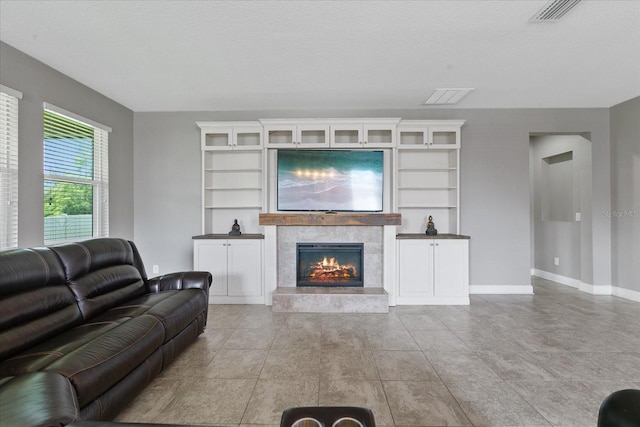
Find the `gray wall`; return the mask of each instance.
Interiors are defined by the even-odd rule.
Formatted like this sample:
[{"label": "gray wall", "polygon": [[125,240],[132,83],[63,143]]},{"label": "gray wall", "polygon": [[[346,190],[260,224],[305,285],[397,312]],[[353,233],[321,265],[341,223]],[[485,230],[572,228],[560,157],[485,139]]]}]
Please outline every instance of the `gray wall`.
[{"label": "gray wall", "polygon": [[613,255],[613,284],[619,287],[640,292],[640,229],[640,96],[611,108],[611,134],[612,160],[615,165],[612,171],[612,204],[610,210],[597,213],[612,223]]},{"label": "gray wall", "polygon": [[[200,158],[198,121],[227,120],[248,120],[279,117],[401,117],[407,119],[466,119],[462,134],[461,169],[461,232],[471,236],[471,284],[477,286],[529,285],[530,277],[529,136],[533,133],[590,133],[592,142],[592,252],[586,255],[593,261],[593,285],[610,285],[612,272],[611,219],[602,213],[611,210],[611,136],[617,141],[613,151],[616,163],[635,162],[613,174],[617,209],[637,205],[637,189],[628,183],[638,181],[637,134],[637,101],[610,110],[615,132],[609,133],[610,109],[537,109],[503,110],[487,109],[465,110],[452,109],[295,111],[241,112],[133,113],[128,109],[3,43],[0,47],[0,83],[23,92],[24,97],[20,104],[20,246],[42,245],[43,225],[42,208],[42,102],[48,102],[114,128],[110,138],[110,235],[135,239],[148,266],[159,264],[161,273],[192,268],[192,236],[200,233]],[[638,252],[637,246],[629,248],[623,239],[637,231],[637,222],[616,219],[616,249],[621,258],[616,264],[616,280],[622,285],[637,279],[630,262],[623,262],[622,256],[632,259]],[[622,176],[625,170],[630,170],[630,176]]]},{"label": "gray wall", "polygon": [[133,239],[133,112],[117,103],[4,43],[0,42],[0,83],[23,93],[23,98],[19,104],[19,247],[42,246],[44,229],[43,212],[43,168],[42,164],[43,114],[43,101],[113,128],[109,138],[110,190],[110,235]]},{"label": "gray wall", "polygon": [[[368,110],[223,112],[134,113],[135,162],[134,166],[135,208],[135,240],[143,253],[147,265],[158,264],[162,273],[192,267],[192,236],[200,233],[200,164],[199,131],[195,121],[232,120],[252,120],[260,118],[289,117],[401,117],[407,119],[466,119],[462,134],[461,167],[461,232],[471,236],[470,262],[471,286],[530,285],[529,137],[531,133],[590,133],[592,137],[593,187],[592,213],[610,209],[610,178],[609,109],[603,109],[437,110],[423,108],[414,110]],[[594,213],[592,222],[593,250],[588,256],[592,259],[594,284],[611,285],[611,222]]]},{"label": "gray wall", "polygon": [[[533,260],[532,266],[537,269],[592,284],[592,250],[591,239],[592,227],[591,196],[592,166],[591,155],[592,149],[590,141],[579,135],[540,135],[531,137],[530,158],[530,169],[533,193],[532,208],[533,240],[532,244]],[[572,160],[550,165],[544,160],[568,152],[572,152]],[[558,194],[562,200],[554,200],[554,190],[564,189],[567,194]],[[557,168],[568,176],[554,176],[552,168]],[[553,262],[554,257],[560,258],[560,266],[555,266]],[[575,215],[581,212],[581,222],[575,222]],[[549,206],[557,202],[561,205]],[[563,211],[557,213],[558,208]]]}]

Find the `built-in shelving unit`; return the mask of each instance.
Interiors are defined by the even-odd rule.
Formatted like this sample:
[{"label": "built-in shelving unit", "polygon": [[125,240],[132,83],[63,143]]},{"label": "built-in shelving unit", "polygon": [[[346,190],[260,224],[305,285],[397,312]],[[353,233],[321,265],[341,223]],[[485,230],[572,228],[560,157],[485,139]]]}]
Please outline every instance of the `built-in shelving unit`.
[{"label": "built-in shelving unit", "polygon": [[202,203],[203,209],[202,234],[228,232],[237,218],[243,229],[252,232],[259,232],[258,215],[263,211],[264,201],[264,153],[262,141],[262,127],[259,122],[200,122],[202,147]]},{"label": "built-in shelving unit", "polygon": [[414,233],[424,231],[428,217],[432,216],[440,233],[460,233],[460,193],[459,188],[461,127],[465,121],[402,120],[398,118],[379,119],[265,119],[257,121],[217,122],[199,122],[202,136],[203,168],[203,214],[202,233],[227,232],[234,219],[238,219],[243,228],[250,232],[261,232],[262,228],[258,222],[258,214],[275,210],[268,203],[273,203],[273,195],[268,193],[268,180],[273,174],[269,153],[281,148],[354,149],[385,148],[394,166],[390,168],[392,186],[388,206],[393,213],[400,213],[403,219],[398,231],[402,233]]},{"label": "built-in shelving unit", "polygon": [[[419,303],[468,304],[468,241],[449,237],[444,241],[425,241],[424,236],[427,220],[431,215],[440,236],[460,235],[460,156],[462,120],[403,120],[399,118],[340,118],[336,119],[271,119],[231,122],[198,122],[201,132],[202,168],[202,237],[194,240],[194,268],[212,271],[215,277],[227,277],[228,281],[220,281],[212,293],[212,302],[245,303],[271,303],[271,297],[278,285],[277,226],[382,226],[384,253],[384,289],[388,292],[390,305]],[[283,213],[277,211],[275,183],[278,149],[303,149],[359,150],[384,150],[385,166],[384,213]],[[237,218],[243,233],[251,234],[252,238],[225,238]],[[243,268],[248,265],[252,266],[248,274]],[[239,282],[230,276],[243,277]]]},{"label": "built-in shelving unit", "polygon": [[403,233],[413,233],[425,230],[428,217],[432,216],[439,232],[456,234],[460,232],[459,187],[459,168],[460,128],[464,122],[409,121],[402,121],[398,124],[397,149],[395,172],[396,191],[394,209],[402,215],[402,224],[398,230]]}]

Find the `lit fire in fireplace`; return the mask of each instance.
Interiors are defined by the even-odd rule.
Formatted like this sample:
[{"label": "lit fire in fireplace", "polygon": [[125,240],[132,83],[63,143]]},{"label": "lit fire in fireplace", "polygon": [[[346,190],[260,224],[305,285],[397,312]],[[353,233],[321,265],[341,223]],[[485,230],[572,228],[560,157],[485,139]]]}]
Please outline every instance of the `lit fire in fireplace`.
[{"label": "lit fire in fireplace", "polygon": [[309,277],[311,281],[316,281],[320,282],[341,280],[353,278],[357,277],[356,265],[350,264],[345,264],[343,265],[338,262],[335,257],[328,258],[325,256],[322,261],[318,261],[310,266],[310,270]]}]

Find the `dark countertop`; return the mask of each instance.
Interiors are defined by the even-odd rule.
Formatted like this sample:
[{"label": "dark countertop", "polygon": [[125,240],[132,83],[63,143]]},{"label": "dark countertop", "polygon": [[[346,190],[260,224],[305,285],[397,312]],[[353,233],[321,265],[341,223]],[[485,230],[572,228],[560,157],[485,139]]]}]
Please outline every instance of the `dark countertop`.
[{"label": "dark countertop", "polygon": [[206,234],[202,235],[193,236],[192,239],[250,239],[264,239],[264,234],[243,234],[239,235],[219,234]]},{"label": "dark countertop", "polygon": [[400,233],[395,236],[399,239],[470,239],[470,236],[451,234],[446,234],[446,233],[435,235],[428,235],[425,233]]}]

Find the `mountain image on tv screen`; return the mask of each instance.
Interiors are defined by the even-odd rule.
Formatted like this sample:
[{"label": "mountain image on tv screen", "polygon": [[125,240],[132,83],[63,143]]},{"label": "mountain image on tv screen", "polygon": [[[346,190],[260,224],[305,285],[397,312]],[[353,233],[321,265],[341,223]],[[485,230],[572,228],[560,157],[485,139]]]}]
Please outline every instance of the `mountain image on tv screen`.
[{"label": "mountain image on tv screen", "polygon": [[285,211],[347,211],[378,212],[383,210],[383,151],[329,150],[279,150],[277,157],[277,198],[278,210]]}]

